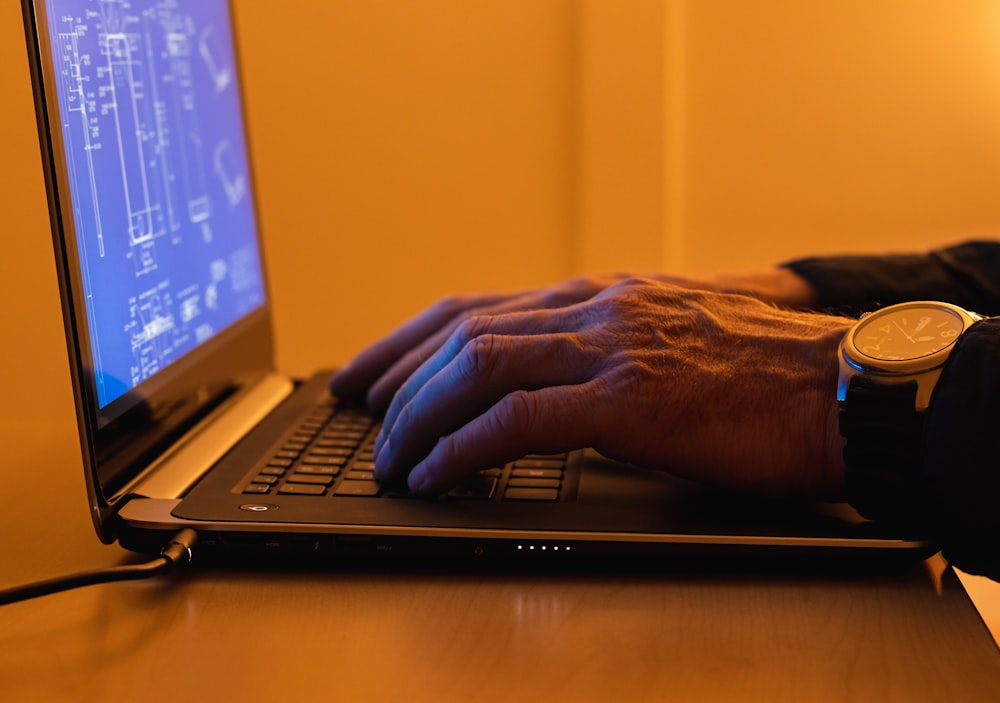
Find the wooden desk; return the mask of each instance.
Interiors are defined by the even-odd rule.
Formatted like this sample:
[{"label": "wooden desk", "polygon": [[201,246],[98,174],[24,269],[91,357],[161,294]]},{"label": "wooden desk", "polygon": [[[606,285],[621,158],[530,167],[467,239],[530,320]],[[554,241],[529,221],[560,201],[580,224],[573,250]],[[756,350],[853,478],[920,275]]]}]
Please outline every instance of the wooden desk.
[{"label": "wooden desk", "polygon": [[[566,575],[232,571],[196,569],[163,580],[92,587],[0,608],[0,698],[4,701],[347,701],[607,701],[656,700],[707,701],[994,701],[1000,698],[1000,654],[955,576],[947,571],[938,582],[922,567],[900,576],[827,578],[736,573],[729,576],[659,575]],[[98,543],[89,522],[73,425],[62,421],[48,426],[21,426],[22,439],[12,442],[10,424],[2,432],[8,450],[0,461],[0,478],[20,498],[1,511],[0,587],[123,561],[129,554]]]}]

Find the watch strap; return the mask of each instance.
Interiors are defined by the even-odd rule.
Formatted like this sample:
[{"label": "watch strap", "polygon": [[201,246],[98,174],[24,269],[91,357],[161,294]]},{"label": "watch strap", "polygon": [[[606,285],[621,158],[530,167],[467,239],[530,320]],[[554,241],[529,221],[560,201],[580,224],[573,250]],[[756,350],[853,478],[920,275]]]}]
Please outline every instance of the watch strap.
[{"label": "watch strap", "polygon": [[915,405],[917,382],[913,380],[901,383],[882,383],[863,376],[854,376],[849,382],[839,416],[840,433],[846,440],[843,454],[847,471],[845,479],[848,500],[864,517],[909,525],[921,513],[924,491],[920,468],[921,462],[920,446],[924,415],[917,411]]}]

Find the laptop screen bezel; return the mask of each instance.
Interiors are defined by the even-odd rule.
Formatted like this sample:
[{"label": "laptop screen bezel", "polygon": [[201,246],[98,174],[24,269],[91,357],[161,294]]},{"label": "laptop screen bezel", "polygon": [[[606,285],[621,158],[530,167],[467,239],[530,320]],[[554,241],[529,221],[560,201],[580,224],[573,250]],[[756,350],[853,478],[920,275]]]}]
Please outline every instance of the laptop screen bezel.
[{"label": "laptop screen bezel", "polygon": [[[120,503],[130,497],[122,490],[161,452],[226,397],[274,371],[274,345],[266,267],[261,256],[264,301],[262,305],[113,402],[99,410],[81,270],[76,252],[77,239],[67,166],[63,154],[55,68],[49,44],[49,20],[44,0],[22,0],[22,5],[56,265],[83,458],[92,515],[99,537],[108,543],[115,539],[113,520]],[[237,69],[236,82],[242,109],[243,97],[238,51],[235,47]],[[248,143],[244,142],[249,168],[248,187],[252,187],[253,162]],[[262,249],[256,198],[253,207],[258,249]],[[231,3],[226,1],[231,31],[235,34]]]}]

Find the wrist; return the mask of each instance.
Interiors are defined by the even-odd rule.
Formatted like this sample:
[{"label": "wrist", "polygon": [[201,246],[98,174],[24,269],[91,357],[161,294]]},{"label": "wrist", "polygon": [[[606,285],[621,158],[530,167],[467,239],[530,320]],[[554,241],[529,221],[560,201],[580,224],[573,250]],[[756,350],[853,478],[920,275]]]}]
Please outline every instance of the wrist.
[{"label": "wrist", "polygon": [[803,394],[801,398],[807,401],[810,409],[808,435],[811,439],[811,451],[807,458],[809,464],[805,475],[809,482],[803,493],[819,500],[839,501],[844,499],[846,470],[843,453],[844,441],[839,430],[839,405],[836,394],[839,364],[838,351],[841,340],[854,323],[850,318],[815,316],[827,320],[826,329],[812,340],[812,351],[802,359],[812,368],[816,379],[812,386],[815,391],[811,396]]},{"label": "wrist", "polygon": [[[838,431],[838,407],[835,393],[838,375],[837,351],[840,341],[853,323],[851,319],[808,313],[792,313],[799,322],[797,337],[792,345],[787,348],[782,362],[787,372],[787,385],[780,389],[773,389],[776,405],[770,420],[781,435],[777,445],[786,447],[783,493],[807,498],[832,501],[842,499],[844,494],[845,474],[842,452],[843,443]],[[772,456],[764,460],[774,462],[776,457]]]},{"label": "wrist", "polygon": [[915,301],[885,307],[863,318],[845,335],[839,351],[838,403],[840,407],[839,430],[845,439],[844,453],[846,498],[864,516],[901,524],[915,524],[926,511],[929,495],[922,466],[925,454],[924,419],[943,370],[958,342],[980,317],[950,304],[931,301]]},{"label": "wrist", "polygon": [[739,274],[722,274],[715,277],[715,284],[721,292],[746,294],[784,307],[796,309],[815,309],[819,303],[818,293],[806,279],[790,269],[781,267],[764,271]]},{"label": "wrist", "polygon": [[824,487],[824,493],[819,497],[832,501],[842,501],[846,499],[846,487],[845,483],[847,469],[844,459],[844,449],[846,442],[840,432],[839,423],[840,408],[838,402],[834,401],[829,403],[822,435],[825,440],[825,468],[824,475],[826,479]]}]

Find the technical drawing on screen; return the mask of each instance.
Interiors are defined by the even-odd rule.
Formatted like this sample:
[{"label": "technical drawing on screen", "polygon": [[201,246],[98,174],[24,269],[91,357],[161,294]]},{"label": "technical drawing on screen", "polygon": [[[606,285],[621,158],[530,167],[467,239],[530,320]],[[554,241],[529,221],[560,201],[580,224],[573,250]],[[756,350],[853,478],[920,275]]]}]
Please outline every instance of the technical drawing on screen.
[{"label": "technical drawing on screen", "polygon": [[87,311],[98,403],[103,407],[264,302],[264,289],[244,135],[240,118],[240,98],[233,48],[221,23],[229,22],[224,1],[207,0],[179,9],[175,0],[160,0],[139,8],[129,0],[47,0],[61,127]]}]

